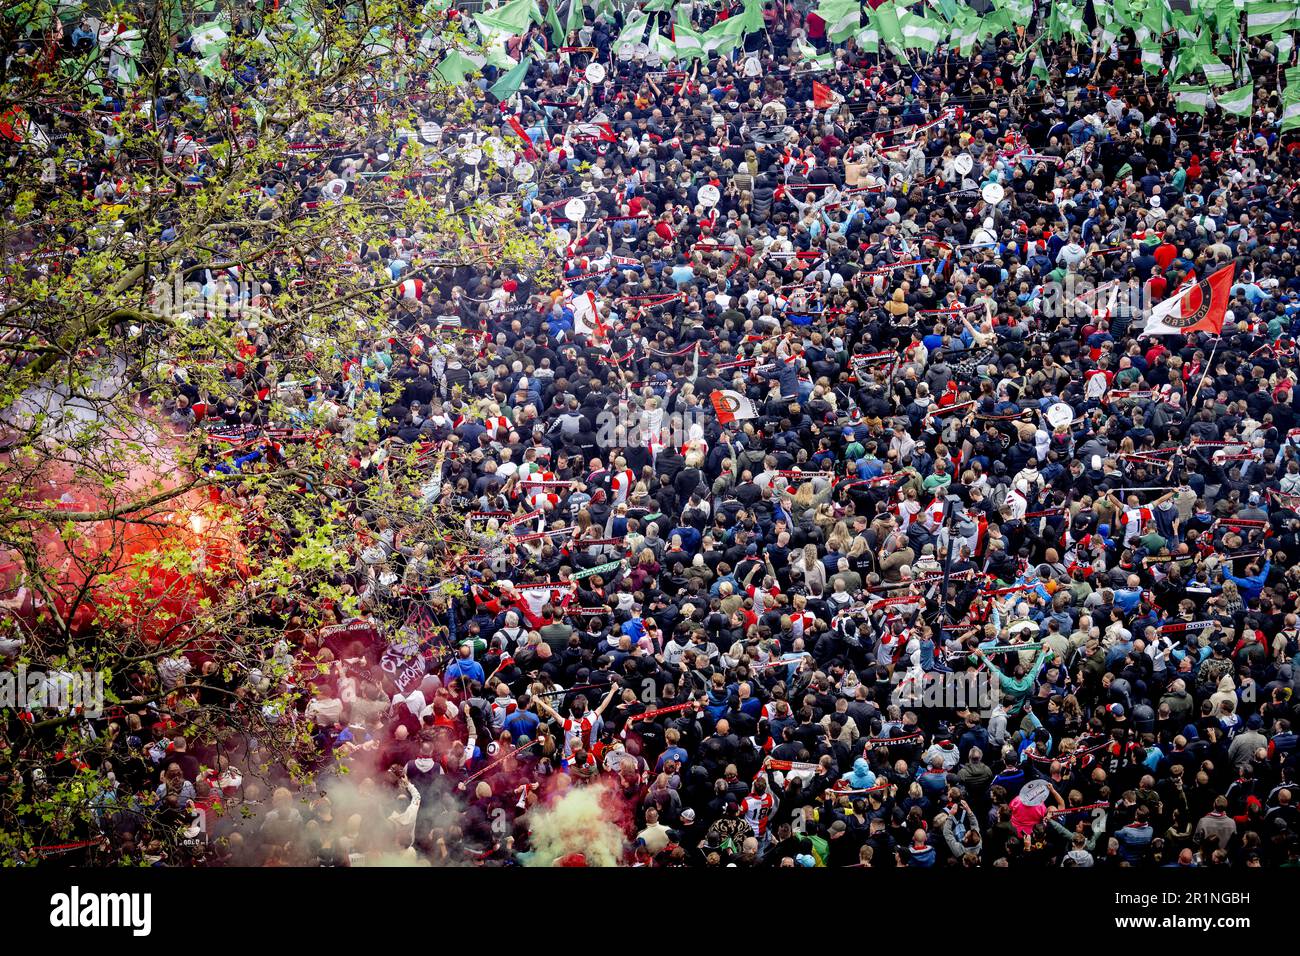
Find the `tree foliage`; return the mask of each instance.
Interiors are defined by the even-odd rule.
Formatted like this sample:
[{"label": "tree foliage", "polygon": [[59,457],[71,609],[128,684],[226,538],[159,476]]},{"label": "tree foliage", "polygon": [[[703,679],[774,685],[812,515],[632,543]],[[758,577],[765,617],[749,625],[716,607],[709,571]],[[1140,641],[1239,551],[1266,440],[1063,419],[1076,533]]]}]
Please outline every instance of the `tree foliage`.
[{"label": "tree foliage", "polygon": [[[171,2],[80,5],[23,0],[0,19],[0,43],[15,53],[0,65],[0,157],[3,161],[0,284],[0,649],[11,668],[103,672],[110,720],[88,721],[74,709],[11,713],[0,740],[0,847],[10,859],[31,859],[36,848],[94,837],[98,811],[116,799],[102,781],[136,715],[147,722],[163,713],[241,762],[243,773],[305,772],[311,741],[292,716],[309,661],[263,618],[267,606],[289,608],[304,628],[355,616],[364,602],[343,580],[369,547],[418,542],[423,568],[446,568],[466,547],[456,522],[432,509],[444,449],[385,442],[375,354],[406,342],[413,329],[400,286],[456,264],[489,262],[523,272],[539,268],[540,250],[520,227],[515,191],[489,195],[497,133],[482,124],[478,89],[446,82],[435,68],[450,51],[475,51],[436,4],[288,2],[279,5]],[[216,442],[205,427],[191,427],[192,405],[243,424]],[[183,651],[201,654],[203,666],[171,680],[158,666]],[[380,600],[364,607],[390,635],[406,625]],[[395,276],[378,250],[399,241],[409,268]],[[456,598],[456,585],[427,588],[431,605]],[[475,141],[486,155],[476,168],[461,161]],[[431,572],[416,584],[451,580]],[[255,737],[257,751],[233,752]]]}]

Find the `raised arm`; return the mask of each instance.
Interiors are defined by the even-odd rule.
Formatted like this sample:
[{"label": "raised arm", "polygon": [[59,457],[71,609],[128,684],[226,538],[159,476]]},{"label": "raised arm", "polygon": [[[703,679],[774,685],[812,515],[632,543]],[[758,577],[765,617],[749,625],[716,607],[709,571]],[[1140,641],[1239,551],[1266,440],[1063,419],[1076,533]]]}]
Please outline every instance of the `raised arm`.
[{"label": "raised arm", "polygon": [[600,704],[595,710],[596,715],[602,715],[619,691],[619,685],[616,683],[612,683],[610,689]]}]

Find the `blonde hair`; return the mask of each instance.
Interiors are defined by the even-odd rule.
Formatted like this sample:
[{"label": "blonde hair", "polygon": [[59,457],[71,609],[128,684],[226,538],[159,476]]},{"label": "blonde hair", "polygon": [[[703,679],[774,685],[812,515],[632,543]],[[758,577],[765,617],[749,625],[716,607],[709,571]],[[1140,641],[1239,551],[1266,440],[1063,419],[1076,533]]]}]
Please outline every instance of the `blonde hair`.
[{"label": "blonde hair", "polygon": [[814,503],[815,494],[812,482],[807,482],[799,486],[793,498],[793,503],[794,507],[805,510],[812,507]]}]

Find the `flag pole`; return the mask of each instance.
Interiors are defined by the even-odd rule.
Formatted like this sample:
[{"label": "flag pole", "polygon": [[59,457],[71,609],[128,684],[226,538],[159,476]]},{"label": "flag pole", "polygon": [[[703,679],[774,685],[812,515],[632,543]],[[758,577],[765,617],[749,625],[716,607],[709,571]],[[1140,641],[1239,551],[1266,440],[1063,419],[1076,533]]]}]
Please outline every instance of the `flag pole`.
[{"label": "flag pole", "polygon": [[1210,357],[1207,361],[1205,370],[1202,375],[1191,401],[1189,409],[1194,408],[1196,400],[1208,374],[1212,368],[1214,357],[1217,351],[1217,346],[1221,340],[1221,336],[1216,336]]}]

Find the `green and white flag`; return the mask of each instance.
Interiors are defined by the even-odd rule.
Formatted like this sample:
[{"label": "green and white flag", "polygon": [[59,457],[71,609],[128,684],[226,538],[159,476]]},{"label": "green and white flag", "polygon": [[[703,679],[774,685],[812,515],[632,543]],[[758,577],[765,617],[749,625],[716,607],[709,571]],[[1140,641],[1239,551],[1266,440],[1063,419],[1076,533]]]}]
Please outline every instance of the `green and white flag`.
[{"label": "green and white flag", "polygon": [[1127,0],[1117,0],[1109,5],[1095,5],[1095,10],[1100,31],[1102,42],[1108,45],[1114,42],[1121,34],[1125,27],[1134,27],[1138,24],[1131,12]]},{"label": "green and white flag", "polygon": [[743,34],[757,33],[766,29],[766,24],[763,12],[763,0],[743,0],[743,8],[738,18],[741,22]]},{"label": "green and white flag", "polygon": [[810,67],[812,71],[827,71],[834,68],[834,55],[829,52],[819,55],[815,48],[801,40],[797,40],[795,44],[801,59],[801,64]]},{"label": "green and white flag", "polygon": [[474,23],[478,31],[481,42],[485,48],[497,47],[504,50],[506,43],[511,39],[522,34],[525,30],[518,30],[513,26],[496,20],[486,13],[474,17]]},{"label": "green and white flag", "polygon": [[644,42],[646,30],[648,23],[648,18],[640,14],[631,15],[623,30],[615,40],[614,49],[617,54],[625,45],[633,45]]},{"label": "green and white flag", "polygon": [[1043,57],[1039,57],[1039,45],[1047,34],[1039,34],[1039,38],[1011,58],[1011,65],[1018,69],[1024,65],[1024,61],[1030,59],[1030,54],[1034,55],[1034,60],[1030,66],[1030,74],[1048,79],[1048,68],[1043,63]]},{"label": "green and white flag", "polygon": [[872,53],[878,52],[881,38],[880,31],[876,25],[872,24],[859,30],[855,37],[855,43],[857,47],[865,52]]},{"label": "green and white flag", "polygon": [[1251,3],[1246,8],[1246,33],[1248,37],[1256,37],[1266,35],[1279,35],[1289,30],[1300,28],[1300,10],[1293,2],[1271,2],[1270,1]]},{"label": "green and white flag", "polygon": [[1028,25],[1033,16],[1034,0],[993,0],[994,7],[999,11],[1006,14],[1012,23],[1018,25]]},{"label": "green and white flag", "polygon": [[543,23],[537,4],[531,0],[510,0],[500,6],[480,14],[476,19],[486,18],[490,21],[513,30],[512,36],[522,35],[527,30],[530,23]]},{"label": "green and white flag", "polygon": [[1233,69],[1216,58],[1200,62],[1200,67],[1205,78],[1211,86],[1222,86],[1230,83],[1234,80]]},{"label": "green and white flag", "polygon": [[1141,14],[1141,23],[1154,37],[1160,37],[1164,31],[1167,11],[1162,0],[1145,0],[1145,6]]},{"label": "green and white flag", "polygon": [[1215,104],[1226,113],[1238,116],[1249,116],[1253,110],[1253,97],[1254,89],[1252,82],[1236,89],[1222,92],[1215,95]]},{"label": "green and white flag", "polygon": [[582,29],[585,25],[585,14],[582,0],[570,0],[569,8],[565,28],[567,34],[572,34]]},{"label": "green and white flag", "polygon": [[1065,32],[1064,19],[1062,13],[1062,3],[1054,2],[1049,7],[1046,20],[1046,28],[1048,36],[1054,41],[1058,41],[1063,37]]},{"label": "green and white flag", "polygon": [[1049,72],[1042,58],[1041,53],[1035,51],[1030,70],[1031,76],[1037,77],[1045,82],[1049,80]]},{"label": "green and white flag", "polygon": [[109,58],[108,75],[117,82],[126,85],[134,84],[138,79],[138,67],[137,62],[142,52],[144,37],[137,30],[128,30],[115,36],[109,47],[110,54]]},{"label": "green and white flag", "polygon": [[1091,39],[1084,17],[1083,10],[1075,6],[1062,4],[1062,18],[1065,29],[1077,40],[1085,43]]},{"label": "green and white flag", "polygon": [[934,51],[947,32],[939,27],[936,21],[931,21],[922,16],[900,12],[899,20],[902,31],[904,49],[916,49],[929,53]]},{"label": "green and white flag", "polygon": [[457,50],[451,50],[435,69],[436,73],[446,82],[453,85],[459,85],[463,83],[466,77],[478,72],[478,66],[466,56]]},{"label": "green and white flag", "polygon": [[219,79],[224,76],[226,71],[222,65],[219,53],[215,53],[208,56],[203,57],[196,62],[196,70],[202,75],[210,79]]},{"label": "green and white flag", "polygon": [[1181,85],[1175,84],[1169,88],[1174,99],[1176,111],[1183,112],[1205,113],[1213,101],[1209,85]]},{"label": "green and white flag", "polygon": [[531,58],[525,57],[518,64],[508,72],[499,77],[497,81],[489,88],[489,92],[496,97],[498,101],[504,102],[517,93],[525,81],[531,62]]},{"label": "green and white flag", "polygon": [[703,34],[703,38],[706,51],[715,52],[724,55],[735,49],[740,43],[744,34],[740,16],[732,16],[726,20],[716,23]]},{"label": "green and white flag", "polygon": [[1281,97],[1282,107],[1282,114],[1280,118],[1280,131],[1287,132],[1300,129],[1300,86],[1288,86],[1283,92]]},{"label": "green and white flag", "polygon": [[562,44],[566,36],[566,32],[558,17],[556,2],[551,2],[548,5],[545,21],[550,30],[550,35],[552,43],[558,46]]},{"label": "green and white flag", "polygon": [[968,55],[980,42],[980,28],[979,18],[969,14],[964,8],[959,10],[953,21],[950,43],[964,56]]},{"label": "green and white flag", "polygon": [[191,48],[201,56],[206,57],[214,53],[218,53],[229,44],[229,37],[225,31],[219,23],[215,22],[193,32],[191,36]]},{"label": "green and white flag", "polygon": [[691,28],[688,24],[679,22],[674,25],[675,48],[677,57],[681,60],[686,61],[693,59],[706,59],[706,54],[703,35],[699,32]]},{"label": "green and white flag", "polygon": [[1211,85],[1226,85],[1233,80],[1233,70],[1219,59],[1212,48],[1210,35],[1207,30],[1195,43],[1181,47],[1172,71],[1174,80],[1179,80],[1200,68],[1206,79]]},{"label": "green and white flag", "polygon": [[656,31],[652,31],[647,43],[651,51],[658,54],[661,59],[666,63],[677,58],[678,54],[674,42]]},{"label": "green and white flag", "polygon": [[1199,14],[1189,15],[1171,11],[1171,19],[1176,27],[1180,41],[1188,42],[1196,39],[1201,25],[1201,20]]},{"label": "green and white flag", "polygon": [[858,0],[821,0],[815,11],[826,24],[826,36],[834,43],[843,42],[857,33],[860,28],[860,15],[861,7]]},{"label": "green and white flag", "polygon": [[1164,59],[1162,45],[1158,39],[1152,39],[1141,42],[1141,65],[1144,71],[1153,75],[1158,75],[1164,68]]},{"label": "green and white flag", "polygon": [[[1140,26],[1140,16],[1134,11],[1131,0],[1116,0],[1106,7],[1095,6],[1099,19],[1104,19],[1110,24],[1129,28],[1135,30]],[[1232,0],[1227,0],[1230,4]]]},{"label": "green and white flag", "polygon": [[873,24],[878,30],[880,40],[884,42],[889,48],[897,53],[901,53],[903,49],[903,36],[898,7],[893,0],[886,1],[869,13]]},{"label": "green and white flag", "polygon": [[981,41],[989,38],[996,37],[1003,33],[1014,33],[1016,28],[1007,12],[991,9],[977,20],[979,27],[979,37]]},{"label": "green and white flag", "polygon": [[964,9],[954,0],[928,0],[930,7],[938,12],[943,19],[950,23],[954,22]]},{"label": "green and white flag", "polygon": [[[487,47],[485,56],[477,58],[483,62],[479,63],[480,68],[485,63],[493,66],[502,71],[509,71],[518,67],[519,61],[510,56],[506,51],[505,43],[494,43]],[[476,59],[472,55],[471,60]]]},{"label": "green and white flag", "polygon": [[1240,40],[1238,27],[1240,10],[1244,4],[1239,5],[1238,0],[1201,0],[1199,11],[1203,16],[1208,16],[1213,22],[1215,30],[1221,34],[1229,34],[1236,40]]}]

